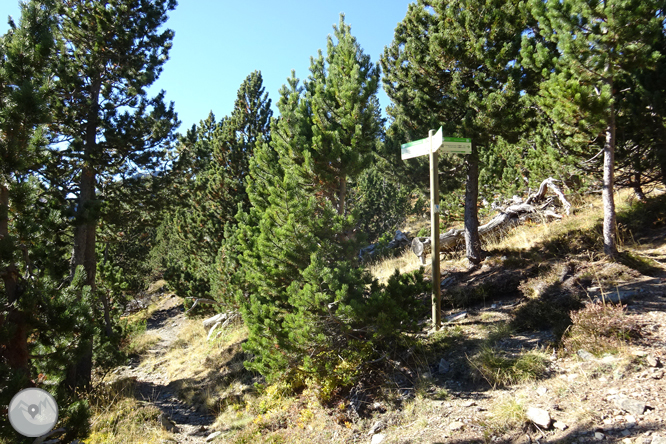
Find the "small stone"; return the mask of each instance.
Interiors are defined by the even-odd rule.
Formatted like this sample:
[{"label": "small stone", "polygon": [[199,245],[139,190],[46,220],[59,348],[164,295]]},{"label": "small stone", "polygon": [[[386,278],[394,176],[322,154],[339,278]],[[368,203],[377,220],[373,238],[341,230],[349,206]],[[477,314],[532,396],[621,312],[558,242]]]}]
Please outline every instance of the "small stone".
[{"label": "small stone", "polygon": [[551,422],[551,418],[549,412],[543,409],[534,407],[529,407],[526,413],[527,418],[535,424],[546,429],[550,426]]},{"label": "small stone", "polygon": [[632,353],[634,356],[643,357],[647,355],[647,352],[640,350],[636,350],[632,351]]},{"label": "small stone", "polygon": [[595,432],[594,437],[595,440],[598,441],[602,441],[605,437],[605,435],[603,433],[599,432]]},{"label": "small stone", "polygon": [[559,421],[555,421],[552,426],[559,430],[563,431],[567,429],[568,427],[567,425]]},{"label": "small stone", "polygon": [[461,430],[464,426],[464,425],[462,422],[458,421],[454,421],[448,427],[450,431],[457,431]]},{"label": "small stone", "polygon": [[651,367],[658,367],[660,363],[659,358],[655,357],[651,355],[648,355],[646,358],[646,363]]},{"label": "small stone", "polygon": [[217,431],[212,433],[205,438],[205,442],[210,442],[212,441],[222,434],[222,432],[221,431]]},{"label": "small stone", "polygon": [[443,374],[449,372],[450,368],[450,363],[443,358],[442,358],[439,363],[438,369],[439,373]]},{"label": "small stone", "polygon": [[614,402],[617,407],[630,413],[635,416],[638,416],[643,414],[646,408],[646,404],[644,402],[636,400],[621,396],[615,399]]},{"label": "small stone", "polygon": [[613,424],[613,420],[609,418],[604,419],[603,421],[605,425],[611,425]]},{"label": "small stone", "polygon": [[373,435],[378,433],[384,429],[384,423],[381,421],[377,421],[370,429],[368,433],[368,435]]},{"label": "small stone", "polygon": [[632,440],[629,438],[624,438],[622,441],[623,444],[632,444]]},{"label": "small stone", "polygon": [[626,423],[627,421],[626,427],[629,428],[636,426],[637,420],[633,415],[626,415],[625,418]]},{"label": "small stone", "polygon": [[582,350],[578,350],[577,354],[581,360],[582,359],[584,361],[589,361],[594,359],[594,356],[589,352],[585,350],[581,349]]},{"label": "small stone", "polygon": [[625,437],[629,436],[632,433],[629,430],[625,429],[621,431],[620,434]]},{"label": "small stone", "polygon": [[463,407],[469,407],[476,406],[476,402],[472,401],[468,401],[464,403],[463,402]]},{"label": "small stone", "polygon": [[536,391],[539,396],[542,396],[546,394],[548,390],[546,387],[541,386],[539,387],[538,387]]},{"label": "small stone", "polygon": [[666,444],[666,437],[660,436],[661,435],[656,435],[652,437],[651,444]]},{"label": "small stone", "polygon": [[376,434],[372,437],[371,442],[371,444],[379,444],[383,442],[386,437],[386,435],[384,434]]},{"label": "small stone", "polygon": [[664,376],[664,370],[659,370],[651,375],[651,378],[654,379],[659,380],[663,378]]}]

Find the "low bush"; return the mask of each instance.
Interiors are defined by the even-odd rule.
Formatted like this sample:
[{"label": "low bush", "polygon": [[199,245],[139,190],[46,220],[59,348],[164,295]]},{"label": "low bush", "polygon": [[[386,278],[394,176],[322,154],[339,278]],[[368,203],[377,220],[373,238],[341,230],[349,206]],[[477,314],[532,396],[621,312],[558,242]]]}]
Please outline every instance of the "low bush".
[{"label": "low bush", "polygon": [[600,303],[590,303],[584,308],[571,314],[572,324],[565,333],[563,339],[563,347],[570,353],[575,353],[579,350],[585,350],[597,356],[601,356],[605,353],[617,353],[622,345],[631,340],[640,337],[639,326],[625,315],[625,306]]}]

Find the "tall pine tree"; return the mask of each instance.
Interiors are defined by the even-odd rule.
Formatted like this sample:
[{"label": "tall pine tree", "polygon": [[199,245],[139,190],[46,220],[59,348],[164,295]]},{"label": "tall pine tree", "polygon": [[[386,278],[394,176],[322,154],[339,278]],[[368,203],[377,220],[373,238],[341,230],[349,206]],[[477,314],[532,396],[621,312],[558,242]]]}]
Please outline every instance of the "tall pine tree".
[{"label": "tall pine tree", "polygon": [[312,59],[309,78],[301,86],[294,74],[283,87],[278,105],[281,117],[273,121],[271,142],[258,147],[250,168],[248,191],[251,205],[250,212],[238,214],[241,223],[238,235],[240,272],[242,277],[239,293],[244,318],[250,332],[245,348],[255,356],[246,365],[266,375],[269,380],[284,378],[295,384],[322,384],[322,396],[327,398],[336,387],[352,384],[365,359],[377,352],[373,342],[397,334],[408,326],[414,309],[413,298],[417,276],[394,277],[389,291],[371,280],[367,272],[355,266],[352,258],[357,250],[351,231],[358,213],[345,205],[347,182],[358,176],[366,167],[381,131],[376,95],[379,71],[362,51],[342,16],[327,44],[327,53]]},{"label": "tall pine tree", "polygon": [[[614,0],[554,0],[546,2],[531,1],[532,10],[538,21],[541,35],[557,45],[558,54],[554,70],[542,89],[542,109],[552,118],[563,137],[567,137],[584,146],[601,146],[604,154],[603,167],[603,191],[602,196],[604,211],[603,231],[604,253],[610,257],[617,256],[614,191],[615,157],[619,87],[641,69],[654,65],[661,55],[653,48],[663,31],[663,4],[656,1]],[[535,50],[528,46],[526,50],[534,52],[536,61],[546,53],[538,45]]]},{"label": "tall pine tree", "polygon": [[[392,103],[387,112],[393,119],[387,147],[393,149],[389,155],[398,158],[400,143],[424,137],[428,130],[443,126],[444,133],[449,136],[468,137],[472,139],[472,153],[466,156],[465,232],[467,256],[470,262],[477,263],[482,259],[478,233],[478,202],[479,150],[490,151],[500,138],[513,143],[518,139],[523,122],[520,104],[521,91],[525,91],[531,79],[523,73],[517,62],[521,43],[521,34],[528,28],[529,16],[518,3],[492,0],[420,0],[410,5],[406,17],[397,26],[392,44],[386,48],[382,59],[385,89]],[[452,161],[443,156],[441,167]]]},{"label": "tall pine tree", "polygon": [[[60,100],[57,109],[57,131],[61,136],[53,150],[60,158],[61,172],[51,180],[75,195],[73,252],[71,261],[72,273],[80,265],[85,272],[85,284],[94,290],[97,264],[96,239],[102,196],[98,195],[100,181],[130,178],[138,173],[147,172],[159,167],[178,121],[172,106],[164,104],[164,92],[150,99],[145,89],[154,83],[167,59],[173,36],[172,30],[162,30],[168,11],[175,8],[176,0],[153,0],[149,1],[119,0],[100,2],[89,0],[57,1],[57,36],[59,60],[55,87]],[[81,344],[76,364],[71,365],[66,384],[72,388],[89,385],[92,367],[92,337]]]}]

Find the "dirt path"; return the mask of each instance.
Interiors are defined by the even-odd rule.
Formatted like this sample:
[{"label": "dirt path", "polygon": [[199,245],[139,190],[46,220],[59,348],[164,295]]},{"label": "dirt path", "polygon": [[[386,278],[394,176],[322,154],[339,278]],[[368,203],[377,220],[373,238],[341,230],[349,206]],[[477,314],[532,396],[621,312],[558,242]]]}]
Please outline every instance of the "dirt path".
[{"label": "dirt path", "polygon": [[132,359],[129,365],[119,372],[118,377],[129,377],[136,380],[136,398],[152,404],[162,412],[160,419],[163,428],[172,433],[173,437],[171,441],[181,443],[199,443],[204,442],[211,432],[209,428],[215,420],[214,416],[198,410],[177,398],[175,383],[161,366],[166,363],[166,358],[162,358],[177,339],[185,319],[183,303],[178,298],[172,297],[161,300],[160,305],[147,321],[146,333],[159,336],[159,341],[148,350],[148,356],[153,355],[151,362],[147,364],[148,359]]}]

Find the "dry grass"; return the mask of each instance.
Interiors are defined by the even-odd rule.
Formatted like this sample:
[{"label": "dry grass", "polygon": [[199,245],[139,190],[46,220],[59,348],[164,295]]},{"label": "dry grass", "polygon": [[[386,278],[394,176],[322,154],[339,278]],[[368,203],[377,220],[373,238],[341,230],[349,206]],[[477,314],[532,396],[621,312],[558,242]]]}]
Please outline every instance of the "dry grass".
[{"label": "dry grass", "polygon": [[488,413],[486,426],[493,432],[497,434],[501,434],[513,430],[520,428],[527,422],[525,401],[522,397],[518,397],[510,392],[493,403]]},{"label": "dry grass", "polygon": [[[394,273],[396,269],[402,274],[411,272],[418,269],[421,265],[419,258],[411,252],[408,248],[402,255],[396,257],[378,261],[370,264],[369,269],[372,275],[381,282],[386,282],[390,276]],[[427,264],[426,268],[429,269],[431,265]]]},{"label": "dry grass", "polygon": [[584,350],[597,356],[607,353],[617,353],[631,339],[639,337],[639,328],[626,315],[623,307],[619,305],[596,303],[590,303],[584,308],[572,314],[572,324],[563,337],[563,346],[571,353],[575,353],[580,350]]},{"label": "dry grass", "polygon": [[90,436],[85,440],[86,444],[124,443],[133,444],[164,442],[172,435],[162,429],[158,419],[161,410],[151,404],[136,400],[134,396],[134,389],[135,381],[131,378],[125,378],[109,384],[105,384],[97,388],[96,392],[89,398],[92,412]]}]

